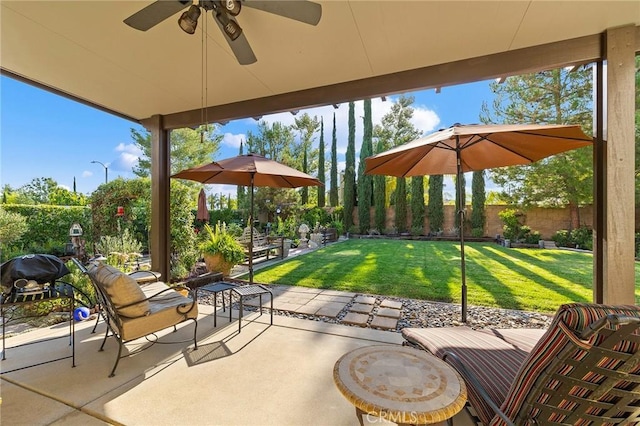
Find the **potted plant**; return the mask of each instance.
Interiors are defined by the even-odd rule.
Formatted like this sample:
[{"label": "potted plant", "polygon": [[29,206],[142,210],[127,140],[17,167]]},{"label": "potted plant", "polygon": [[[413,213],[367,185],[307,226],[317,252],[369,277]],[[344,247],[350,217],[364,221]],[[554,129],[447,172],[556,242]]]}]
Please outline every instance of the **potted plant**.
[{"label": "potted plant", "polygon": [[206,239],[201,243],[200,248],[206,265],[209,272],[222,272],[223,276],[228,276],[232,268],[243,261],[245,257],[244,248],[227,230],[226,224],[218,222],[215,227],[215,231],[209,224],[205,224]]}]

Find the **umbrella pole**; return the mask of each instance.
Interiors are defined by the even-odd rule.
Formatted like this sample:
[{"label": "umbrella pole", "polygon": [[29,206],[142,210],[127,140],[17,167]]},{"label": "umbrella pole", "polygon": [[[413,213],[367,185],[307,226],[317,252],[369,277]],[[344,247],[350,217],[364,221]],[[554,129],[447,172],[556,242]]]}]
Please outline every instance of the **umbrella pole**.
[{"label": "umbrella pole", "polygon": [[254,210],[254,175],[252,172],[251,177],[251,183],[250,190],[251,188],[250,207],[250,233],[249,256],[249,280],[250,284],[253,284],[253,240],[254,242],[253,233],[253,226],[254,218],[253,220]]},{"label": "umbrella pole", "polygon": [[466,276],[465,263],[464,240],[464,218],[465,214],[464,211],[465,201],[462,196],[462,169],[460,156],[459,137],[456,136],[457,175],[456,183],[459,200],[459,211],[457,212],[459,215],[459,230],[461,249],[461,271],[462,285],[461,292],[462,322],[467,322],[467,295]]}]

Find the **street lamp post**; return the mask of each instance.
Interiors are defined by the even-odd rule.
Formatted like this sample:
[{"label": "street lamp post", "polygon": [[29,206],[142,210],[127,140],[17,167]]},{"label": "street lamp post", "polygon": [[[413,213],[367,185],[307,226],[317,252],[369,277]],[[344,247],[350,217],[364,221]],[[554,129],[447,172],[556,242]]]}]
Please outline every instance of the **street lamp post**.
[{"label": "street lamp post", "polygon": [[105,184],[108,183],[108,167],[103,163],[99,161],[94,161],[96,160],[90,162],[95,164],[95,163],[99,164],[103,166],[105,170]]}]

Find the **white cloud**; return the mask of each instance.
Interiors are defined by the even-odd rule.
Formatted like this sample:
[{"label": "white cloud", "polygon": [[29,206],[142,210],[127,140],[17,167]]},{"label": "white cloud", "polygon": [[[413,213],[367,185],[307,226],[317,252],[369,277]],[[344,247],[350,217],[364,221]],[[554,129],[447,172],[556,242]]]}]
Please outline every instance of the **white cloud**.
[{"label": "white cloud", "polygon": [[238,149],[239,149],[241,141],[246,141],[247,138],[245,134],[241,133],[242,134],[236,134],[228,133],[228,132],[223,135],[222,144],[231,147]]},{"label": "white cloud", "polygon": [[112,163],[108,165],[110,169],[121,171],[131,171],[133,167],[137,165],[139,159],[142,154],[142,150],[138,146],[134,144],[127,144],[121,143],[116,146],[115,151],[119,153],[118,157]]},{"label": "white cloud", "polygon": [[81,177],[86,178],[93,176],[93,173],[90,171],[89,171],[86,170],[82,172]]}]

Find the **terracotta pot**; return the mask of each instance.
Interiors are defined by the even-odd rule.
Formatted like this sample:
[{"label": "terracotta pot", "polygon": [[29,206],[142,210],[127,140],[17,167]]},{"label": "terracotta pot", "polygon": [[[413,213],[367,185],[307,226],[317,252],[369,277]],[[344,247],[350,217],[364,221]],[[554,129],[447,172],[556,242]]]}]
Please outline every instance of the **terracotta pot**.
[{"label": "terracotta pot", "polygon": [[211,272],[222,272],[223,276],[229,276],[232,268],[233,264],[226,262],[223,258],[221,254],[217,253],[213,255],[209,254],[205,254],[203,257],[208,271]]}]

